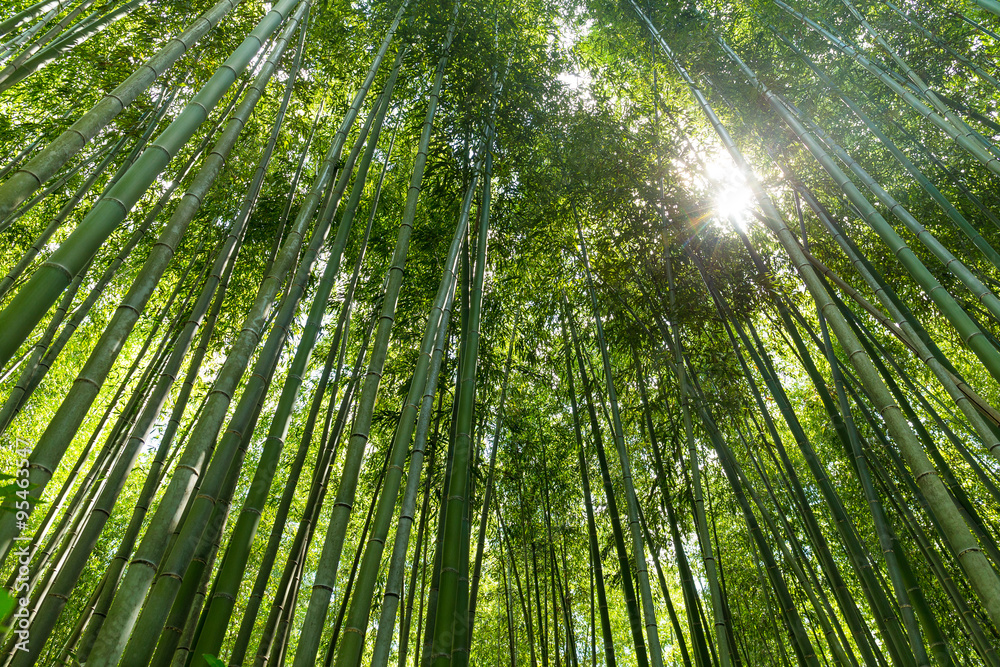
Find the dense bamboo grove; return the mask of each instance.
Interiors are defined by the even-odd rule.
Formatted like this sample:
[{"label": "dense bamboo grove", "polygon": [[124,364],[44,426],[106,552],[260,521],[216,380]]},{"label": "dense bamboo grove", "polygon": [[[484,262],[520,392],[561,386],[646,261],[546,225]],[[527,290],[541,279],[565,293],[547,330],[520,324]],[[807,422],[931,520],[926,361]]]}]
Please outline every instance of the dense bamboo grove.
[{"label": "dense bamboo grove", "polygon": [[0,555],[2,665],[281,665],[746,667],[760,665],[908,667],[1000,664],[1000,3],[990,0],[897,0],[469,1],[19,0],[0,7]]}]

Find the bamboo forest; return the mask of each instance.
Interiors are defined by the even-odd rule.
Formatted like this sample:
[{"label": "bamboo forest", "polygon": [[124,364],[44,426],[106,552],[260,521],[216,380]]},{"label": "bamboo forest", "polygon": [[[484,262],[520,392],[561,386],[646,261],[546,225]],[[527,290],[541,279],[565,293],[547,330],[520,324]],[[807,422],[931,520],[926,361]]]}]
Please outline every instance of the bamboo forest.
[{"label": "bamboo forest", "polygon": [[695,667],[1000,667],[1000,0],[0,0],[0,666]]}]

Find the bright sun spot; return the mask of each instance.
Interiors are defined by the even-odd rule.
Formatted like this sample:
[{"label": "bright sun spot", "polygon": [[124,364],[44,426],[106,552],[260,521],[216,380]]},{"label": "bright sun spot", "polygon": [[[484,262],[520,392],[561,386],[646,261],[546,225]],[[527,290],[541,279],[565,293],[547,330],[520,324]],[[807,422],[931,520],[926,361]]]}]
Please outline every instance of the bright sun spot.
[{"label": "bright sun spot", "polygon": [[728,220],[732,219],[744,229],[751,218],[751,211],[754,201],[753,193],[744,183],[729,183],[721,185],[721,189],[714,197],[713,201],[715,214],[722,220]]},{"label": "bright sun spot", "polygon": [[712,201],[713,213],[723,224],[732,221],[744,229],[753,218],[751,210],[754,205],[754,196],[743,175],[728,154],[720,150],[706,160],[705,167],[713,194]]}]

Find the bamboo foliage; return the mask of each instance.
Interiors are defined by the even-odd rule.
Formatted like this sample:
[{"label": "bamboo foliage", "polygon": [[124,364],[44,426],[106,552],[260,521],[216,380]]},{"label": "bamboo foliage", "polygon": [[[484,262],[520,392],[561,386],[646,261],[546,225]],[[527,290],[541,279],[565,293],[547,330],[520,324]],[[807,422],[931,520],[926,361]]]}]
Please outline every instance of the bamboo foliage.
[{"label": "bamboo foliage", "polygon": [[18,0],[0,13],[0,474],[3,665],[520,665],[536,667],[822,665],[864,667],[1000,664],[1000,470],[1000,218],[996,213],[1000,13],[992,0],[958,3],[674,1],[309,3]]}]

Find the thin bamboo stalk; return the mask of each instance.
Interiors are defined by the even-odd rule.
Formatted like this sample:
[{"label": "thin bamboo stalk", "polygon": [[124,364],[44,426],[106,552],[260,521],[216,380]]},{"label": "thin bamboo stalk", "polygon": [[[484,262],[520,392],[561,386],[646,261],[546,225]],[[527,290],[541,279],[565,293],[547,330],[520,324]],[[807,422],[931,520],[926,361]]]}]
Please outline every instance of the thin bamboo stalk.
[{"label": "thin bamboo stalk", "polygon": [[[300,0],[279,0],[209,80],[189,102],[184,109],[142,154],[126,173],[90,211],[76,228],[42,266],[37,269],[0,314],[0,364],[5,364],[74,276],[100,248],[168,164],[194,134],[261,48],[265,40],[276,31],[297,6],[301,7]],[[283,51],[285,39],[276,43],[276,53]],[[24,173],[23,168],[12,179]]]},{"label": "thin bamboo stalk", "polygon": [[161,75],[167,70],[199,40],[244,0],[220,0],[214,6],[202,14],[183,32],[170,40],[122,83],[48,145],[0,186],[0,219],[4,218],[19,204],[47,181],[74,155],[78,152],[122,111],[133,102]]}]

